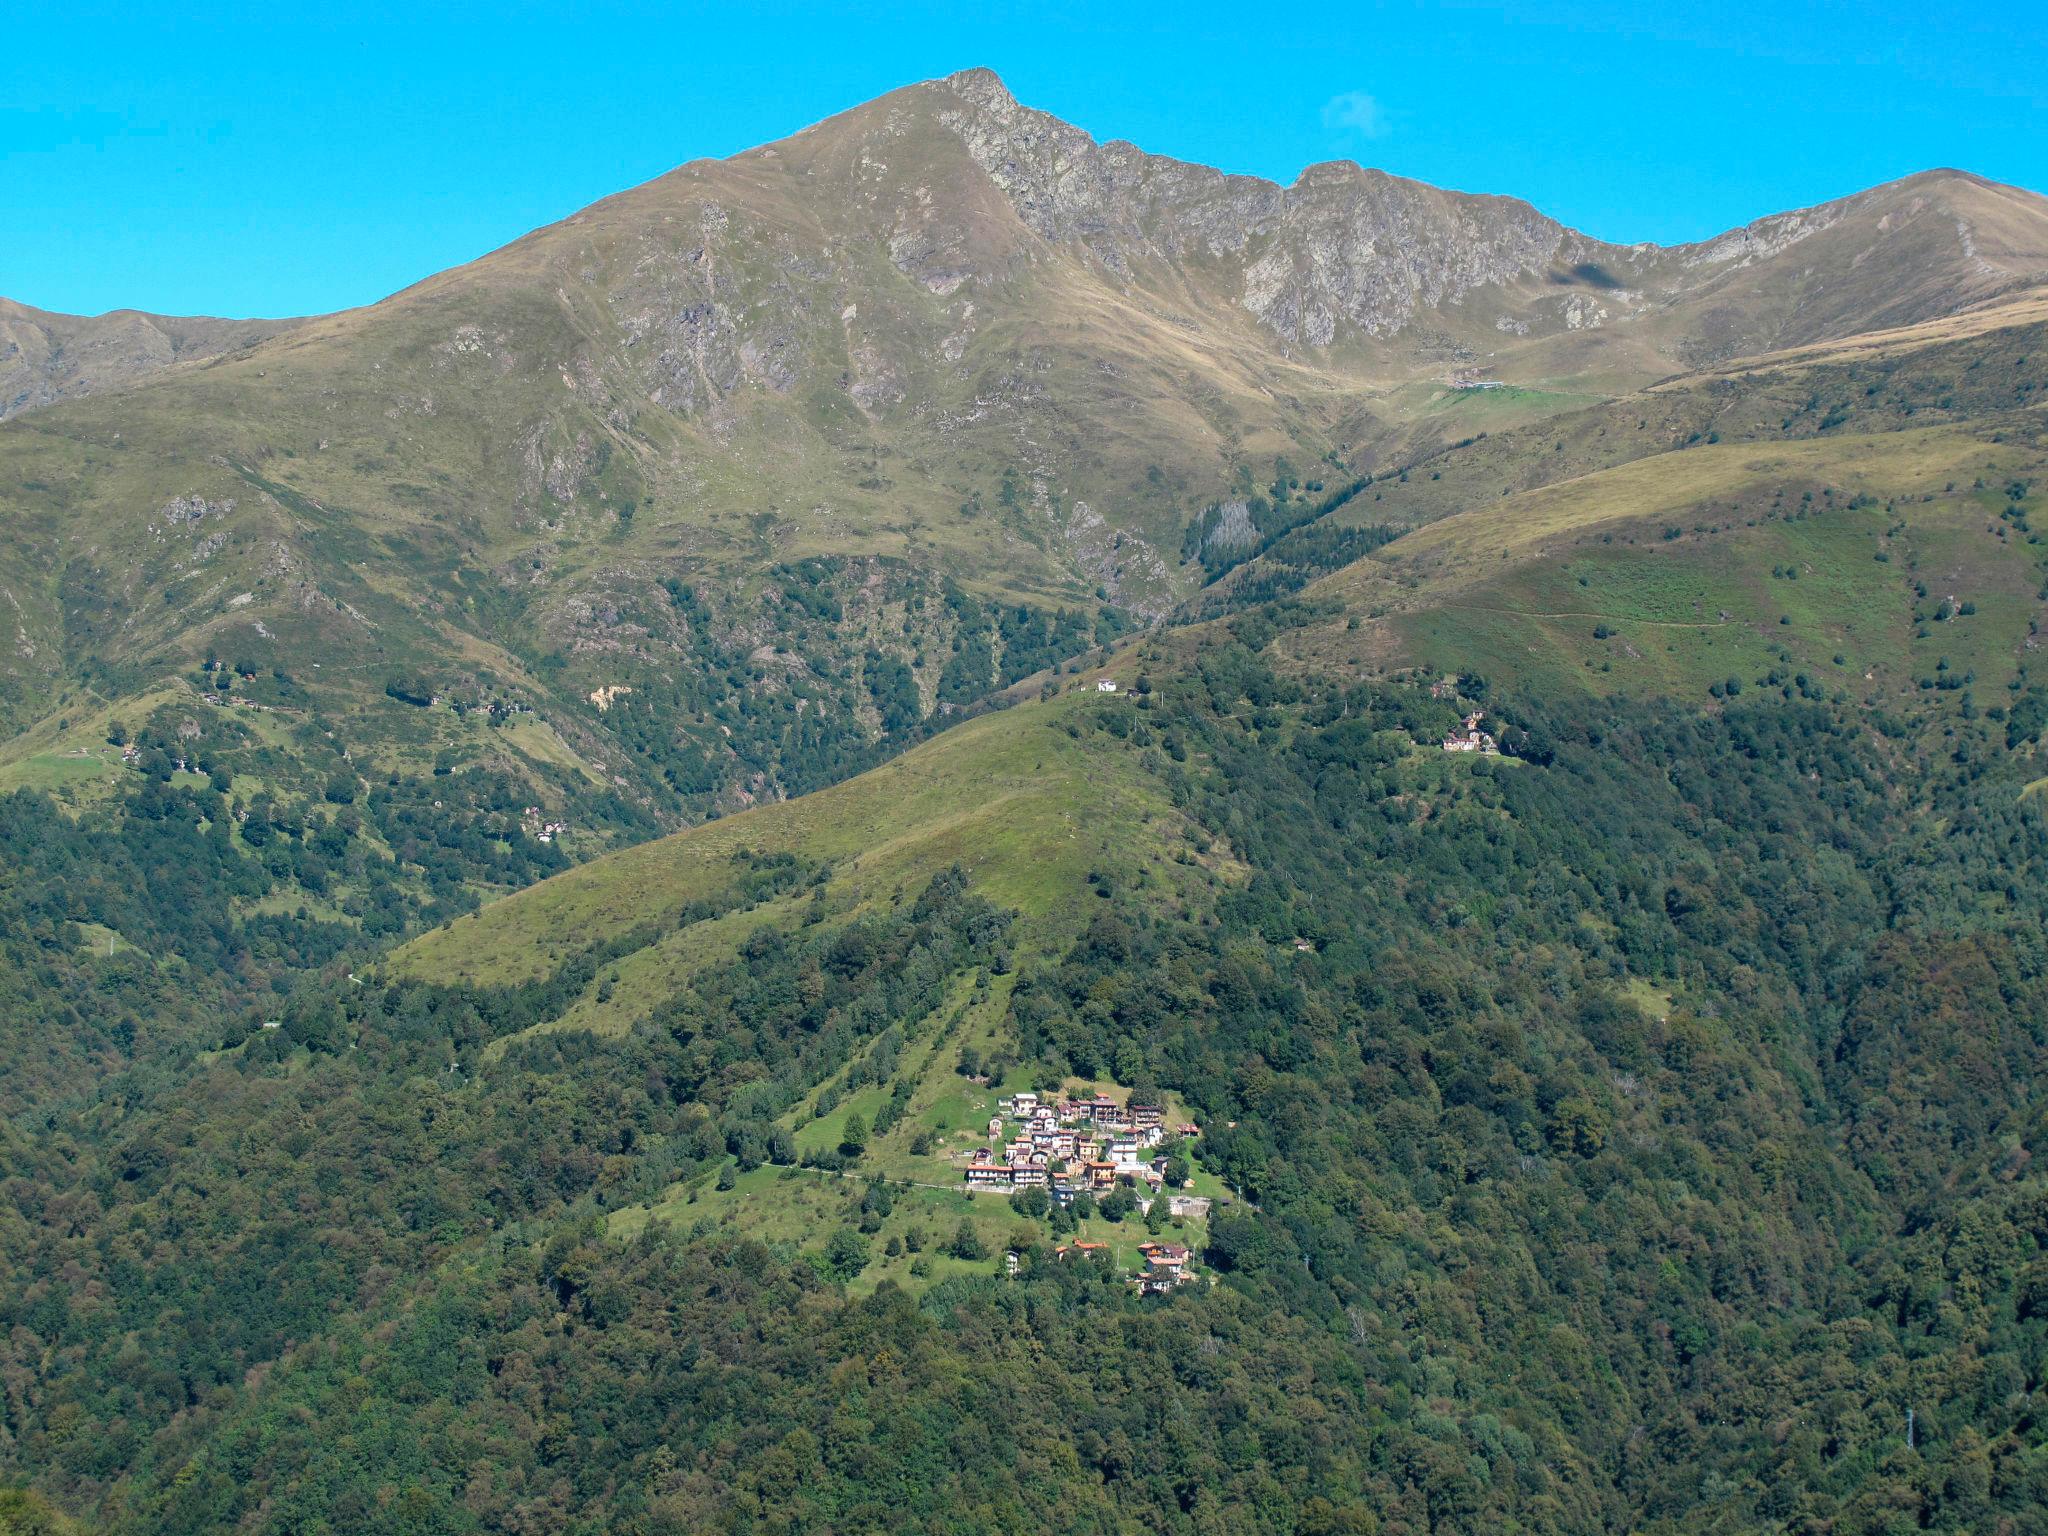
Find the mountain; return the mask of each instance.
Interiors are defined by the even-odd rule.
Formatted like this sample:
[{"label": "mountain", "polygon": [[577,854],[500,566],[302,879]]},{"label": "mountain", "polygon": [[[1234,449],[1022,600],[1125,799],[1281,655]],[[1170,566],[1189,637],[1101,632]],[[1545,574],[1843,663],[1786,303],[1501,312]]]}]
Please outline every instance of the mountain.
[{"label": "mountain", "polygon": [[[1151,155],[1123,141],[1100,145],[1079,129],[1019,104],[989,70],[973,70],[898,92],[730,161],[688,165],[426,286],[440,293],[577,265],[609,311],[606,341],[659,403],[688,415],[745,382],[786,394],[801,378],[824,373],[865,409],[887,411],[934,342],[951,363],[1008,311],[1068,302],[1205,338],[1212,365],[1244,338],[1231,323],[1248,315],[1284,359],[1359,378],[1537,353],[1557,375],[1748,352],[1944,315],[2048,275],[2048,213],[2039,197],[1958,171],[1932,171],[1817,207],[1774,215],[1695,246],[1611,245],[1577,234],[1516,200],[1451,193],[1342,162],[1309,167],[1291,188]],[[44,352],[78,337],[132,331],[163,339],[132,349],[159,362],[245,344],[290,322],[177,321],[122,312],[89,322],[10,307],[18,324],[45,334]],[[905,310],[895,277],[940,300],[986,292],[984,301]],[[1558,347],[1559,339],[1599,330],[1605,347]],[[897,324],[857,318],[863,295]],[[1040,263],[1055,270],[1019,284]]]},{"label": "mountain", "polygon": [[46,405],[131,384],[175,364],[198,362],[249,346],[289,328],[292,321],[235,321],[198,317],[168,317],[121,309],[94,317],[54,314],[0,298],[0,420]]},{"label": "mountain", "polygon": [[[1515,204],[1324,166],[1286,189],[1095,143],[974,72],[907,89],[734,160],[686,167],[388,300],[0,424],[0,586],[14,620],[0,776],[0,1468],[0,1523],[134,1530],[1432,1532],[2036,1530],[2048,1490],[2035,1387],[2047,1351],[2048,691],[2036,654],[2048,609],[2048,296],[2040,199],[1940,171],[1680,249],[1602,246]],[[1047,1139],[1044,1184],[989,1161]]]},{"label": "mountain", "polygon": [[[1016,102],[991,73],[974,71],[903,90],[731,161],[694,163],[372,307],[296,323],[268,337],[221,323],[122,322],[176,352],[239,344],[131,387],[45,408],[0,428],[12,540],[0,563],[16,628],[0,687],[16,762],[89,752],[107,729],[213,696],[228,664],[257,685],[251,704],[364,723],[385,768],[420,772],[437,760],[489,761],[590,836],[580,847],[810,788],[883,756],[1026,674],[1173,609],[1247,548],[1245,534],[1456,439],[1577,408],[1700,362],[1969,311],[2048,271],[2048,204],[1959,173],[1933,173],[1683,249],[1604,246],[1507,199],[1463,196],[1347,166],[1314,167],[1288,189],[1106,145]],[[304,789],[343,769],[345,742],[287,773]],[[461,701],[463,712],[407,716],[410,699]],[[75,323],[29,317],[30,336],[74,336]],[[1301,502],[1273,512],[1275,483]]]}]

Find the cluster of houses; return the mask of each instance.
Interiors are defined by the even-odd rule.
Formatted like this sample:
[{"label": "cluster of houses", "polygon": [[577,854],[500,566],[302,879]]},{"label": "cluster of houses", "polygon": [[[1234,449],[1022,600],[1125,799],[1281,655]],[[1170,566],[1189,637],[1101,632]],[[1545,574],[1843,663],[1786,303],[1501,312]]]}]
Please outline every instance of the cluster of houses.
[{"label": "cluster of houses", "polygon": [[[1166,1158],[1156,1152],[1169,1133],[1159,1106],[1120,1103],[1105,1093],[1089,1099],[1045,1098],[1031,1091],[1000,1100],[988,1124],[988,1147],[977,1151],[962,1170],[966,1187],[1012,1190],[1043,1187],[1062,1206],[1071,1205],[1080,1192],[1106,1193],[1124,1179],[1156,1189],[1163,1183]],[[1173,1128],[1177,1135],[1195,1135],[1197,1128],[1190,1124]],[[1006,1133],[1014,1121],[1017,1133],[1005,1143]]]},{"label": "cluster of houses", "polygon": [[[1164,1294],[1193,1279],[1193,1253],[1187,1246],[1176,1242],[1153,1240],[1138,1244],[1138,1251],[1144,1260],[1144,1268],[1130,1275],[1130,1282],[1143,1296]],[[1077,1258],[1107,1257],[1111,1245],[1103,1242],[1078,1241],[1056,1248],[1055,1257],[1062,1262]]]},{"label": "cluster of houses", "polygon": [[541,843],[551,843],[558,836],[566,832],[567,828],[566,822],[545,820],[541,808],[537,806],[526,806],[522,812],[522,828],[527,835],[535,837]]},{"label": "cluster of houses", "polygon": [[[138,745],[131,743],[121,748],[120,759],[125,764],[134,764],[140,759],[142,748]],[[173,755],[172,762],[174,770],[180,772],[194,771],[189,768],[187,757]]]},{"label": "cluster of houses", "polygon": [[1480,728],[1480,723],[1484,717],[1484,711],[1476,710],[1464,717],[1462,729],[1446,736],[1441,743],[1444,752],[1473,752],[1497,755],[1498,747],[1494,737]]}]

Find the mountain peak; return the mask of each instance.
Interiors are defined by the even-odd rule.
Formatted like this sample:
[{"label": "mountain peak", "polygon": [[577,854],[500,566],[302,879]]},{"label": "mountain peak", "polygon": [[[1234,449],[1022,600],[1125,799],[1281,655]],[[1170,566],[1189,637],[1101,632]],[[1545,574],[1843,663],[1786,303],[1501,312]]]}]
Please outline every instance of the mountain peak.
[{"label": "mountain peak", "polygon": [[985,66],[975,66],[955,72],[942,78],[937,82],[962,94],[990,100],[999,100],[1015,105],[1017,100],[994,69]]},{"label": "mountain peak", "polygon": [[[901,88],[728,163],[697,162],[597,206],[616,257],[602,302],[668,344],[651,351],[649,396],[687,416],[753,382],[780,394],[813,369],[850,378],[864,406],[901,400],[927,346],[964,354],[1001,302],[1026,302],[1013,286],[1028,272],[1061,288],[1059,303],[1129,305],[1258,356],[1273,347],[1292,364],[1304,348],[1379,376],[1437,375],[1447,364],[1507,367],[1517,348],[1541,350],[1545,378],[1625,355],[1642,375],[1954,312],[2048,275],[2048,201],[1963,171],[1939,167],[1810,208],[1775,214],[1690,246],[1612,245],[1581,235],[1514,197],[1450,191],[1341,159],[1307,165],[1290,185],[1174,159],[1089,132],[1019,100],[993,68],[976,65]],[[244,344],[261,333],[201,322],[92,323],[61,317],[0,313],[0,417]],[[449,293],[488,273],[515,285],[535,253],[593,275],[591,209],[420,288]],[[900,302],[899,277],[961,311],[913,344],[902,329],[857,342],[858,367],[836,358],[848,337],[838,326],[810,335],[795,316],[880,312]],[[853,252],[875,260],[880,285],[850,279]]]}]

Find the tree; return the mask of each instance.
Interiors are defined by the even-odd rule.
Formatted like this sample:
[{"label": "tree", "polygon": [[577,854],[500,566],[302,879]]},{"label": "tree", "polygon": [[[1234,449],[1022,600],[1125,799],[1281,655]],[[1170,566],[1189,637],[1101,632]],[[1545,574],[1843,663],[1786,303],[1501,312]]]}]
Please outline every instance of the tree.
[{"label": "tree", "polygon": [[864,1233],[878,1232],[893,1208],[893,1196],[885,1179],[878,1175],[869,1182],[864,1193],[861,1208],[862,1217],[859,1229]]},{"label": "tree", "polygon": [[1379,1530],[1378,1518],[1363,1504],[1350,1503],[1340,1506],[1317,1494],[1305,1501],[1297,1529],[1301,1536],[1371,1536]]},{"label": "tree", "polygon": [[0,1488],[0,1536],[76,1536],[81,1528],[35,1492],[25,1488]]},{"label": "tree", "polygon": [[1548,1131],[1550,1143],[1559,1153],[1575,1153],[1581,1156],[1591,1156],[1600,1150],[1606,1139],[1606,1118],[1599,1108],[1584,1096],[1575,1095],[1560,1102],[1553,1112]]},{"label": "tree", "polygon": [[840,1151],[848,1157],[858,1157],[866,1150],[868,1139],[868,1128],[865,1119],[856,1112],[848,1115],[843,1125],[839,1147]]},{"label": "tree", "polygon": [[848,1228],[841,1228],[830,1238],[825,1251],[826,1266],[831,1276],[843,1283],[857,1277],[868,1264],[870,1255],[868,1241],[860,1233]]},{"label": "tree", "polygon": [[970,1221],[963,1219],[958,1228],[950,1245],[951,1254],[960,1260],[977,1261],[987,1258],[987,1249]]}]

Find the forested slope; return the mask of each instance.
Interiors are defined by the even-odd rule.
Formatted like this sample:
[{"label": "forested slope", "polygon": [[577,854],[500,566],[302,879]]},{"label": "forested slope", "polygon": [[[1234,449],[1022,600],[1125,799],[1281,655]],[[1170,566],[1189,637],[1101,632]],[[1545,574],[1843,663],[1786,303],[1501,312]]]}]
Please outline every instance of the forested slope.
[{"label": "forested slope", "polygon": [[[973,893],[1004,880],[1000,849],[841,910],[855,877],[768,848],[778,812],[730,838],[728,893],[630,931],[592,928],[592,954],[508,987],[441,984],[409,971],[316,989],[173,1093],[138,1088],[117,1144],[94,1148],[93,1112],[17,1142],[14,1307],[16,1444],[52,1489],[143,1529],[344,1528],[389,1516],[421,1529],[973,1529],[1028,1521],[1059,1529],[1801,1528],[1978,1528],[1996,1515],[2028,1530],[2044,1499],[2028,1391],[2042,1369],[2048,1199],[2029,1166],[2043,1030],[2044,855],[2035,719],[1883,714],[1771,692],[1706,714],[1693,705],[1488,697],[1510,757],[1454,757],[1430,745],[1472,701],[1273,668],[1277,642],[1315,611],[1278,609],[1210,634],[1134,699],[1077,692],[984,721],[980,734],[1047,731],[1104,776],[1153,783],[1182,848],[1228,847],[1229,864],[1149,863],[1157,832],[1119,817],[1067,893],[1022,915]],[[997,987],[1010,1051],[1061,1073],[1158,1084],[1201,1119],[1200,1159],[1239,1199],[1206,1226],[1207,1282],[1159,1303],[1051,1253],[1015,1214],[995,1230],[1025,1255],[1016,1280],[985,1260],[860,1292],[869,1249],[692,1226],[686,1204],[606,1238],[607,1214],[755,1161],[794,1180],[810,1087],[879,1044],[908,1072],[954,981]],[[621,1028],[538,1029],[665,931],[752,910],[755,937],[645,987]],[[843,1228],[861,1229],[880,1143],[845,1161]],[[486,943],[547,886],[465,922]]]}]

